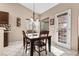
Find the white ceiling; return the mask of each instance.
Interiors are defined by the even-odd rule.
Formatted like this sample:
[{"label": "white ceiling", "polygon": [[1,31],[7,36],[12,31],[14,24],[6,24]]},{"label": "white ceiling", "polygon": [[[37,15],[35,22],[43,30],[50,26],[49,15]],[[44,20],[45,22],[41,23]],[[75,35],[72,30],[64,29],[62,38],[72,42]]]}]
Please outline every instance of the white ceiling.
[{"label": "white ceiling", "polygon": [[59,3],[34,3],[35,8],[34,10],[33,8],[33,3],[21,3],[21,5],[25,6],[27,8],[31,9],[33,12],[33,10],[37,13],[41,14],[42,13],[53,7],[57,5]]}]

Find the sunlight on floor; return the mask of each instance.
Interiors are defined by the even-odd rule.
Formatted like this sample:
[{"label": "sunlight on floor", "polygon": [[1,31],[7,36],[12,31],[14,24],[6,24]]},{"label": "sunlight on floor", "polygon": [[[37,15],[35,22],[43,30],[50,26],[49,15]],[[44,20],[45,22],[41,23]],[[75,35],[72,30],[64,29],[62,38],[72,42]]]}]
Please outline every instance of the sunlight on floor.
[{"label": "sunlight on floor", "polygon": [[59,56],[65,53],[65,52],[53,46],[52,45],[51,50],[56,56]]}]

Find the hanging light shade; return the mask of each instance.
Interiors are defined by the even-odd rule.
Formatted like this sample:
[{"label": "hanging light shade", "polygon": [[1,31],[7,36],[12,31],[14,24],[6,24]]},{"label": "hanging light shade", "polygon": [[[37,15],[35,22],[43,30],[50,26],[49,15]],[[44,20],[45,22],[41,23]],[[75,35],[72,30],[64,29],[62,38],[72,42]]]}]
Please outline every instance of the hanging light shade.
[{"label": "hanging light shade", "polygon": [[33,22],[33,18],[29,19],[32,21],[30,22]]}]

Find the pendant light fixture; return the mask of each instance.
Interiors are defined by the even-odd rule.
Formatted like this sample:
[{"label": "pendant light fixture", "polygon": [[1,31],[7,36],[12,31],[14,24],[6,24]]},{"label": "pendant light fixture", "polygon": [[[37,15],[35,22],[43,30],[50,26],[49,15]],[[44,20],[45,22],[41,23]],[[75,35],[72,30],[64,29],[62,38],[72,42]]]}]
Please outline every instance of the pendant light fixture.
[{"label": "pendant light fixture", "polygon": [[35,22],[35,3],[33,3],[33,19]]}]

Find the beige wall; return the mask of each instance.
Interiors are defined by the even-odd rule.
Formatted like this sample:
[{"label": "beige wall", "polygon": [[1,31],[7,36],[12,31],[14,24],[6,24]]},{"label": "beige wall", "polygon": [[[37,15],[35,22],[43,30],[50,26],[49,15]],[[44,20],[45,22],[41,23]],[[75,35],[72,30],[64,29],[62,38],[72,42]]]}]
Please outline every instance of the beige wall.
[{"label": "beige wall", "polygon": [[[32,14],[32,11],[19,4],[15,3],[0,3],[0,11],[4,11],[9,12],[9,24],[11,24],[11,31],[9,33],[9,41],[11,41],[22,40],[22,29],[24,29],[23,21],[26,19],[31,18]],[[16,17],[20,17],[21,19],[21,27],[17,27],[16,24]]]},{"label": "beige wall", "polygon": [[[71,30],[72,32],[71,35],[72,33],[71,38],[71,48],[76,51],[78,51],[78,34],[77,36],[78,32],[77,29],[78,31],[78,26],[77,28],[78,24],[77,26],[78,22],[77,24],[79,12],[79,4],[72,4],[68,3],[70,4],[67,3],[65,4],[59,4],[53,8],[52,8],[45,12],[41,14],[41,19],[48,17],[50,18],[54,18],[56,14],[64,11],[68,9],[71,9],[71,14],[72,12],[71,17],[71,22],[72,20],[71,24],[72,22],[71,27],[72,27]],[[55,32],[54,27],[54,25],[51,25],[50,27],[49,25],[50,35],[52,35],[52,39],[53,37],[52,41],[55,41],[54,36],[53,38],[54,34],[54,30]]]}]

